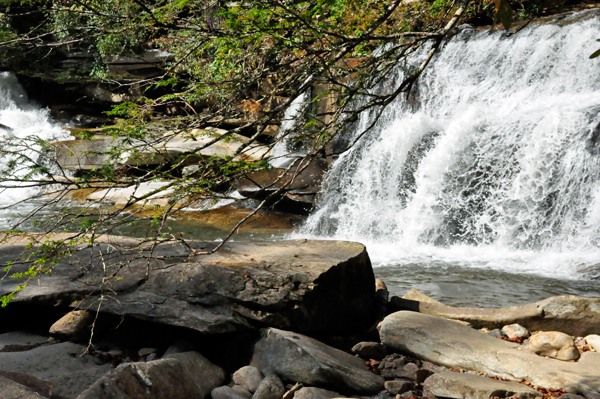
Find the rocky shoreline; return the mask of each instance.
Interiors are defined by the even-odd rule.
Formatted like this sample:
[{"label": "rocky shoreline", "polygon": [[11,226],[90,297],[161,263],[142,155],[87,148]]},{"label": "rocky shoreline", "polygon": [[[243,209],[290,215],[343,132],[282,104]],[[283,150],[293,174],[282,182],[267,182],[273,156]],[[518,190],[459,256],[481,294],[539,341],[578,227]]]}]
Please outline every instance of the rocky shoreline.
[{"label": "rocky shoreline", "polygon": [[[162,244],[150,252],[130,249],[126,240],[81,249],[17,294],[12,304],[0,310],[3,322],[0,329],[0,390],[2,398],[109,399],[157,398],[270,399],[318,399],[357,397],[378,399],[427,398],[600,398],[600,299],[564,296],[506,309],[453,308],[442,304],[413,289],[404,298],[390,297],[384,282],[375,279],[365,246],[357,243],[330,241],[231,242],[215,254],[191,256],[180,244]],[[28,249],[16,242],[0,247],[0,258],[5,262]],[[6,277],[0,281],[0,294],[10,293],[22,280]],[[190,243],[197,251],[210,249],[213,243]],[[30,264],[15,265],[12,272],[26,271]]]}]

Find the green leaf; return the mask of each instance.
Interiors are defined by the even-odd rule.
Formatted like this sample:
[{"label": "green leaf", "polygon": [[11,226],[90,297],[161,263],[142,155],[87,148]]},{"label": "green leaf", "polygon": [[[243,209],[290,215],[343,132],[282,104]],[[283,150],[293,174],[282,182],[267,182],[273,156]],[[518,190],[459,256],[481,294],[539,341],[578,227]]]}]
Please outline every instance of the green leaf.
[{"label": "green leaf", "polygon": [[597,57],[600,56],[600,49],[599,49],[596,51],[591,55],[590,56],[589,58],[592,59]]}]

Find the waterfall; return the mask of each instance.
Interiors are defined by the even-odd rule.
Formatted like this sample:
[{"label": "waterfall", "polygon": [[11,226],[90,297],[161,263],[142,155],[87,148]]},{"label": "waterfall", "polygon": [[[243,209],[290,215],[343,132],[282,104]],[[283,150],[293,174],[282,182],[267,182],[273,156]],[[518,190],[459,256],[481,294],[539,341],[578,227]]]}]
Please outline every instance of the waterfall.
[{"label": "waterfall", "polygon": [[[48,141],[63,140],[70,137],[69,133],[51,120],[50,111],[42,108],[29,101],[26,93],[14,74],[9,72],[0,72],[0,124],[8,127],[11,129],[0,128],[0,141],[25,139],[33,137]],[[4,208],[19,203],[18,209],[0,209],[0,230],[10,227],[12,221],[32,208],[19,202],[38,194],[40,189],[33,187],[3,188],[0,192],[0,208]],[[4,159],[0,159],[0,171],[7,167],[9,160],[5,154]],[[23,146],[14,148],[20,151],[34,153],[29,149]],[[24,175],[26,171],[16,171],[16,175]]]},{"label": "waterfall", "polygon": [[[597,11],[585,11],[548,23],[528,27],[512,35],[463,27],[442,48],[419,81],[412,104],[403,98],[390,105],[369,136],[339,158],[326,176],[319,207],[296,235],[358,241],[366,244],[375,266],[388,265],[459,263],[465,268],[490,269],[568,279],[582,278],[581,270],[600,261],[600,60],[588,58],[597,49],[600,25]],[[373,115],[366,112],[358,123],[367,127]],[[389,85],[400,84],[403,71],[398,70]],[[410,61],[416,65],[424,53]]]}]

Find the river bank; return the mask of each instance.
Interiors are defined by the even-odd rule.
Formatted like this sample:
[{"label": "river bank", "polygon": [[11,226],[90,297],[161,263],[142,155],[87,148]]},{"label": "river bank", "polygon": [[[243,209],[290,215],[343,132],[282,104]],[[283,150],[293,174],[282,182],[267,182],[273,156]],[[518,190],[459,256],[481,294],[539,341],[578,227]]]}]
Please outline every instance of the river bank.
[{"label": "river bank", "polygon": [[[175,243],[159,245],[147,259],[144,250],[127,251],[136,240],[99,239],[96,248],[82,248],[55,266],[52,275],[44,275],[21,291],[8,307],[1,309],[0,358],[0,383],[4,397],[75,399],[183,398],[256,399],[361,397],[376,398],[550,398],[569,393],[590,399],[600,394],[600,346],[600,300],[569,296],[550,298],[540,303],[495,310],[450,308],[413,289],[403,298],[389,295],[384,282],[375,279],[368,255],[362,244],[331,241],[298,241],[230,243],[215,255],[190,257],[187,249]],[[0,246],[1,258],[11,258],[27,250],[21,240]],[[21,281],[7,277],[0,284],[3,293],[11,292]],[[199,251],[211,247],[212,243],[188,243]],[[30,266],[14,264],[12,273]]]}]

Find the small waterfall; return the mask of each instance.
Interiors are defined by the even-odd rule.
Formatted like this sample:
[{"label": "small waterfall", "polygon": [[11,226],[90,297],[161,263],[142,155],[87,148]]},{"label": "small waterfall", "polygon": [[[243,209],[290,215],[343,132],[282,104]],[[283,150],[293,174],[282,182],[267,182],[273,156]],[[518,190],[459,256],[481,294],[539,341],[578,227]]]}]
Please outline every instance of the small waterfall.
[{"label": "small waterfall", "polygon": [[[596,50],[600,22],[597,11],[589,11],[572,15],[557,22],[528,27],[511,36],[501,32],[478,31],[461,27],[459,34],[448,41],[420,79],[416,88],[416,104],[400,99],[390,106],[368,137],[338,159],[327,175],[319,207],[297,235],[359,241],[366,244],[375,265],[389,265],[453,263],[469,268],[483,268],[569,279],[578,278],[577,270],[600,262],[600,141],[597,136],[600,122],[600,60],[587,58]],[[358,124],[366,127],[373,117],[365,112]],[[402,72],[397,70],[396,83],[401,82]]]},{"label": "small waterfall", "polygon": [[[8,129],[0,128],[0,141],[6,143],[7,140],[16,140],[34,137],[47,141],[64,140],[70,137],[69,133],[51,120],[50,111],[42,108],[30,102],[25,91],[13,73],[7,72],[0,72],[0,124],[12,128]],[[38,188],[31,187],[29,188],[5,188],[0,191],[0,208],[4,208],[17,203],[31,197],[39,192]],[[29,207],[21,204],[17,209],[0,209],[0,227],[5,228],[10,227],[11,220],[28,211]],[[9,159],[5,155],[5,159],[0,159],[0,170],[7,167]],[[23,152],[33,152],[24,146],[14,147]],[[24,175],[26,170],[16,172],[17,175]]]},{"label": "small waterfall", "polygon": [[306,153],[294,147],[293,138],[293,131],[298,123],[301,123],[301,115],[307,105],[310,96],[308,92],[304,92],[295,99],[286,110],[279,131],[277,138],[277,142],[274,146],[272,150],[271,164],[276,167],[286,167],[294,160],[307,154]]}]

